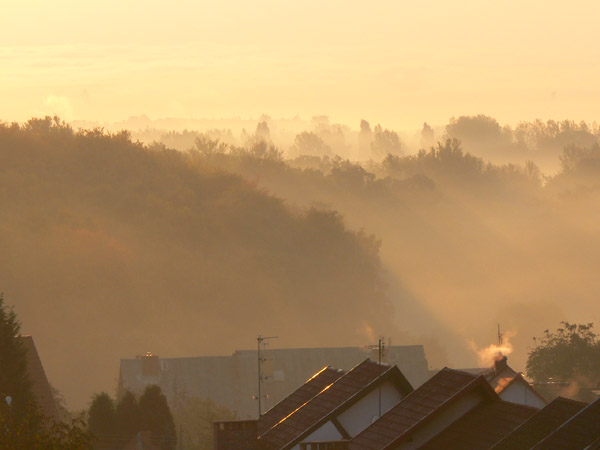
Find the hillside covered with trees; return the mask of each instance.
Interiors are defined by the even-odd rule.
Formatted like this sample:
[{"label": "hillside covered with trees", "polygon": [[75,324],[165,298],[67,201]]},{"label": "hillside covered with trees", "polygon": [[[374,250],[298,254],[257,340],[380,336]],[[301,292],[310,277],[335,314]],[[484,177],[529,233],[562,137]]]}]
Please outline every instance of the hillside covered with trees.
[{"label": "hillside covered with trees", "polygon": [[257,333],[281,334],[280,346],[358,345],[372,341],[371,330],[393,330],[392,308],[385,294],[379,257],[379,242],[368,233],[349,231],[339,213],[325,208],[291,206],[258,188],[255,183],[211,166],[189,155],[159,146],[146,147],[130,140],[127,133],[109,134],[97,129],[76,132],[56,119],[34,119],[22,125],[0,124],[0,261],[0,286],[13,301],[27,328],[23,332],[34,333],[49,376],[72,404],[82,406],[92,392],[114,389],[119,359],[149,351],[166,356],[227,354],[236,349],[251,348]]}]

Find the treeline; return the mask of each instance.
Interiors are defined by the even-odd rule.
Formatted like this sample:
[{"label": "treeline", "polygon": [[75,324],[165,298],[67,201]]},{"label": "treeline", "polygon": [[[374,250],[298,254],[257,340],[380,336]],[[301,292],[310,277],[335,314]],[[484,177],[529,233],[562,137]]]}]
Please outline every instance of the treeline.
[{"label": "treeline", "polygon": [[0,279],[1,288],[15,301],[16,309],[35,336],[49,376],[74,407],[84,403],[90,392],[111,389],[119,359],[148,351],[164,356],[223,354],[250,347],[257,333],[281,334],[279,346],[358,345],[372,341],[370,330],[393,330],[393,318],[380,267],[378,239],[363,231],[349,231],[339,213],[324,207],[296,208],[258,188],[255,180],[248,180],[203,163],[199,158],[156,145],[149,147],[131,141],[127,133],[110,134],[98,129],[75,131],[57,119],[45,118],[18,124],[0,124]]},{"label": "treeline", "polygon": [[[597,123],[576,122],[571,120],[523,121],[513,126],[501,124],[491,116],[481,115],[452,117],[446,125],[431,125],[425,122],[421,129],[416,131],[386,129],[380,125],[363,120],[355,127],[331,122],[327,116],[314,116],[310,122],[276,120],[266,115],[255,121],[239,121],[240,128],[225,128],[187,129],[178,131],[149,128],[153,123],[147,119],[146,128],[138,129],[135,121],[120,124],[129,126],[134,138],[146,143],[161,142],[170,148],[186,151],[194,147],[196,138],[205,137],[235,146],[250,147],[262,140],[279,148],[287,160],[300,156],[335,157],[365,162],[371,160],[379,162],[389,154],[397,156],[415,154],[422,149],[428,149],[437,143],[455,139],[459,140],[464,151],[498,164],[534,162],[547,174],[554,173],[560,169],[559,156],[566,146],[588,147],[600,141],[600,129]],[[222,122],[233,127],[236,122]]]}]

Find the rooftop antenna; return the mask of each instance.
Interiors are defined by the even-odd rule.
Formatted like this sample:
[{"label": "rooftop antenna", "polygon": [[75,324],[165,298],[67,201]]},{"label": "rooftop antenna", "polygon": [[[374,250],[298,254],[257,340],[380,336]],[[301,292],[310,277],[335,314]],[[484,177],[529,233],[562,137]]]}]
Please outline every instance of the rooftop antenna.
[{"label": "rooftop antenna", "polygon": [[500,348],[503,344],[503,334],[502,334],[500,329],[500,325],[498,322],[498,329],[497,333],[498,341],[498,345]]},{"label": "rooftop antenna", "polygon": [[[378,357],[379,365],[380,363],[381,365],[384,354],[385,348],[385,339],[384,337],[380,337],[378,343]],[[381,385],[380,383],[378,390],[378,417],[381,417]]]},{"label": "rooftop antenna", "polygon": [[276,336],[266,336],[258,335],[257,340],[258,371],[258,396],[254,398],[258,400],[258,417],[260,418],[262,415],[262,384],[263,380],[262,371],[262,364],[267,360],[263,356],[263,351],[266,344],[264,341],[271,339],[279,338]]}]

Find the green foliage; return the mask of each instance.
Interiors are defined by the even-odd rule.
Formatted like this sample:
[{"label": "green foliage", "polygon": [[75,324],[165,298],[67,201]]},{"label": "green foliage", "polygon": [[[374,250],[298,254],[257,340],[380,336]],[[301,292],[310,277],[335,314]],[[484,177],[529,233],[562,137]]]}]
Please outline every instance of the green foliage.
[{"label": "green foliage", "polygon": [[183,448],[190,450],[211,450],[214,448],[213,435],[213,421],[236,420],[236,414],[225,407],[216,405],[211,399],[188,398],[178,401],[173,410],[174,419],[177,426],[182,426],[182,432]]},{"label": "green foliage", "polygon": [[583,378],[592,383],[597,383],[600,378],[600,342],[596,334],[592,331],[593,323],[583,324],[571,324],[567,322],[560,322],[564,326],[553,332],[545,330],[543,338],[533,339],[537,344],[535,348],[529,352],[527,363],[527,375],[537,381],[545,381],[551,378],[557,381],[566,381]]},{"label": "green foliage", "polygon": [[21,342],[17,337],[20,331],[20,323],[12,307],[5,306],[4,297],[0,292],[0,400],[3,404],[5,397],[10,396],[13,400],[12,408],[14,414],[18,415],[22,412],[25,405],[32,401],[31,383],[27,375],[27,368],[26,351]]}]

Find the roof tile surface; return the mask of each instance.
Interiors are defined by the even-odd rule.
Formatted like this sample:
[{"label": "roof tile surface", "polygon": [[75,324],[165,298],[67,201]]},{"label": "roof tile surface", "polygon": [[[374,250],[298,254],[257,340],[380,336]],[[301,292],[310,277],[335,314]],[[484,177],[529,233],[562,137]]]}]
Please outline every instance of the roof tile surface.
[{"label": "roof tile surface", "polygon": [[564,423],[555,431],[535,446],[534,448],[542,450],[551,449],[582,449],[593,443],[600,438],[600,397],[573,416]]},{"label": "roof tile surface", "polygon": [[301,437],[303,433],[309,429],[380,376],[386,371],[390,370],[390,366],[377,363],[370,360],[366,360],[357,366],[322,390],[321,392],[276,424],[259,438],[261,448],[269,450],[281,449],[291,442]]},{"label": "roof tile surface", "polygon": [[411,393],[398,404],[370,426],[355,437],[350,444],[350,450],[376,450],[385,448],[389,443],[403,434],[437,409],[448,400],[479,378],[469,373],[445,368],[420,387]]},{"label": "roof tile surface", "polygon": [[452,450],[467,449],[471,450],[488,449],[497,442],[537,412],[536,408],[499,400],[489,400],[479,405],[444,430],[422,448],[428,450],[443,449]]},{"label": "roof tile surface", "polygon": [[312,377],[296,390],[262,415],[258,421],[258,434],[262,434],[305,403],[321,392],[324,388],[328,386],[345,374],[347,372],[329,367],[326,367]]},{"label": "roof tile surface", "polygon": [[560,397],[558,397],[534,415],[499,442],[492,448],[496,450],[528,449],[557,429],[563,423],[586,406],[586,404],[581,402]]}]

